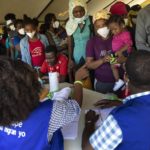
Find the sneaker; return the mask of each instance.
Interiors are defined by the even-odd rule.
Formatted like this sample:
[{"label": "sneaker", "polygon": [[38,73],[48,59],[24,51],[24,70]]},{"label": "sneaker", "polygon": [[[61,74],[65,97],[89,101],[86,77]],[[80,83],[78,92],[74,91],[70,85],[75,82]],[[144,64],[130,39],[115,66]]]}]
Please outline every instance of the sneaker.
[{"label": "sneaker", "polygon": [[115,83],[113,90],[113,91],[117,91],[118,90],[124,85],[124,81],[120,79],[116,82]]}]

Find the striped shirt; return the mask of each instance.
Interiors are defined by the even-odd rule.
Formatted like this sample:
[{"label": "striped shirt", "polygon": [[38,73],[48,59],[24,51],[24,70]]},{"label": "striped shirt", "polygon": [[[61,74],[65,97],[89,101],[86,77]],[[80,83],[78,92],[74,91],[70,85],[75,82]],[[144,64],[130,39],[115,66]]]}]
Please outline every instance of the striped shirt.
[{"label": "striped shirt", "polygon": [[80,114],[80,107],[78,103],[74,100],[65,100],[63,101],[54,101],[53,106],[51,117],[49,122],[48,135],[48,141],[50,141],[54,132],[66,125],[73,121],[74,121],[74,120],[77,116],[78,115]]},{"label": "striped shirt", "polygon": [[[122,131],[114,117],[111,115],[110,114],[104,122],[103,122],[102,126],[99,127],[90,138],[90,143],[94,149],[95,150],[113,150],[118,147],[118,146],[123,140],[123,135]],[[150,91],[146,91],[148,92],[137,93],[139,94],[134,94],[130,96],[123,100],[123,103],[125,103],[133,99],[143,96],[150,95]]]}]

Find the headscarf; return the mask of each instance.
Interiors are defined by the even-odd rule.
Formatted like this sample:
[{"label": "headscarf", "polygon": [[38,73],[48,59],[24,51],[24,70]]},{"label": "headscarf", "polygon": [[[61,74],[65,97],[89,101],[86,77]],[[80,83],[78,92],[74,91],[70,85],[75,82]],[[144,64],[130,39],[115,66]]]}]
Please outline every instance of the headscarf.
[{"label": "headscarf", "polygon": [[85,18],[87,18],[87,5],[85,0],[69,0],[69,20],[66,25],[66,31],[69,36],[71,36],[76,30],[78,26],[78,24],[75,20],[75,17],[73,15],[73,10],[76,6],[80,6],[84,8],[85,10]]},{"label": "headscarf", "polygon": [[93,24],[96,20],[103,19],[108,20],[110,16],[110,13],[105,10],[103,10],[96,12],[93,16]]},{"label": "headscarf", "polygon": [[113,5],[111,6],[110,11],[112,15],[127,15],[128,13],[126,4],[120,1],[117,2]]}]

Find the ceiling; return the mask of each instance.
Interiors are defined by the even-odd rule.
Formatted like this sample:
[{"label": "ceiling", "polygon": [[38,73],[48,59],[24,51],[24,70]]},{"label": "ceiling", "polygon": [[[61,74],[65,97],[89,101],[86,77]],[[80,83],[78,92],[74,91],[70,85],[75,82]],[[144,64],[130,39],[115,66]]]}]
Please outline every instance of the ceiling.
[{"label": "ceiling", "polygon": [[[35,17],[39,16],[38,20],[42,21],[44,20],[44,16],[48,13],[53,12],[51,13],[55,13],[58,18],[58,19],[63,20],[67,18],[68,16],[68,4],[69,0],[0,0],[1,4],[0,5],[0,23],[4,22],[4,16],[8,13],[15,13],[17,18],[22,18],[23,14],[27,14],[30,17]],[[89,1],[88,6],[88,10],[91,15],[97,11],[102,9],[114,1],[115,2],[118,0],[86,0]],[[146,0],[121,0],[125,2],[125,3],[129,3],[131,6],[136,4],[140,4],[144,2]],[[41,14],[40,16],[38,15]],[[42,15],[41,13],[42,11]],[[109,7],[108,8],[109,10]]]},{"label": "ceiling", "polygon": [[[68,18],[68,6],[69,0],[61,0],[63,1],[57,0],[52,0],[52,2],[39,17],[39,20],[43,21],[46,14],[52,12],[50,13],[55,13],[58,19],[62,20],[66,20],[64,19]],[[109,10],[110,6],[116,2],[117,1],[123,1],[125,3],[130,5],[131,6],[135,5],[136,4],[140,4],[144,2],[145,1],[147,1],[145,0],[85,0],[88,1],[87,7],[88,5],[88,11],[90,15],[92,15],[97,11],[102,9],[105,8]],[[150,0],[147,0],[148,1]]]},{"label": "ceiling", "polygon": [[[69,0],[62,0],[60,4],[60,0],[53,0],[53,1],[47,8],[44,12],[39,18],[39,20],[43,21],[46,14],[51,12],[55,13],[58,19],[63,20],[67,18],[68,16],[68,6]],[[109,4],[113,1],[118,1],[116,0],[89,0],[88,3],[88,11],[91,16],[94,12],[103,8]]]},{"label": "ceiling", "polygon": [[43,9],[51,0],[0,0],[0,21],[1,23],[4,22],[4,16],[8,13],[12,13],[16,14],[17,19],[18,18],[22,18],[23,14],[26,14],[31,17],[37,17],[39,14]]}]

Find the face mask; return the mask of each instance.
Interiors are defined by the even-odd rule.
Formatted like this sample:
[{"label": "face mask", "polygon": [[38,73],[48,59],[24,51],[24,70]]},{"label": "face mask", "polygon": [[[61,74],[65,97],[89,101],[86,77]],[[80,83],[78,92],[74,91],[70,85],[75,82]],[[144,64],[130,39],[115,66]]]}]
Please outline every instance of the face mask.
[{"label": "face mask", "polygon": [[124,20],[126,26],[128,23],[128,19],[126,18]]},{"label": "face mask", "polygon": [[18,30],[19,34],[21,35],[25,35],[25,31],[24,28],[22,28]]},{"label": "face mask", "polygon": [[34,36],[36,32],[34,30],[33,32],[29,32],[25,33],[28,34],[26,35],[30,37],[29,38],[33,39]]},{"label": "face mask", "polygon": [[8,26],[13,23],[12,20],[7,20],[6,23],[7,27]]},{"label": "face mask", "polygon": [[104,28],[99,28],[97,31],[98,34],[104,38],[108,38],[107,37],[110,31],[108,28],[109,27],[102,27]]},{"label": "face mask", "polygon": [[74,19],[77,24],[83,23],[84,24],[85,19],[86,21],[86,17],[84,16],[81,18],[76,18]]},{"label": "face mask", "polygon": [[53,24],[53,28],[58,28],[59,26],[59,21],[55,21]]},{"label": "face mask", "polygon": [[14,25],[10,25],[9,29],[10,27],[10,30],[15,31],[15,29]]}]

